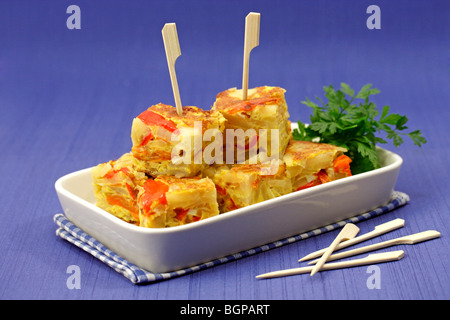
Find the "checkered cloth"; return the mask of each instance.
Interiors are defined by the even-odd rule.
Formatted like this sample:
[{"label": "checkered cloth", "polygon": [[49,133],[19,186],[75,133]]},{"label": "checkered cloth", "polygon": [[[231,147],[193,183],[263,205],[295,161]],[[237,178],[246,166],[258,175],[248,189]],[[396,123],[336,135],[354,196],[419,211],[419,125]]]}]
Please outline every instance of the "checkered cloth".
[{"label": "checkered cloth", "polygon": [[347,223],[356,223],[391,211],[410,202],[407,194],[395,190],[389,203],[383,206],[351,218],[294,236],[277,241],[231,255],[180,270],[164,273],[153,273],[134,265],[107,248],[101,243],[87,234],[69,221],[63,214],[58,214],[54,215],[54,221],[58,227],[55,234],[89,253],[127,278],[135,284],[149,283],[173,278],[209,268],[228,262],[233,261],[301,240],[340,228]]}]

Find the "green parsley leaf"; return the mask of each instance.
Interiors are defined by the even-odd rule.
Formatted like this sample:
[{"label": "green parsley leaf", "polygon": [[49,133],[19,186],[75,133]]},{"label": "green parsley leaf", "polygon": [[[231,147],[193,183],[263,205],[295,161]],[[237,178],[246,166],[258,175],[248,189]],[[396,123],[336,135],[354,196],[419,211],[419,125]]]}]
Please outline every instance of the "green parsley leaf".
[{"label": "green parsley leaf", "polygon": [[[302,103],[313,109],[309,126],[298,120],[298,129],[294,129],[293,136],[294,140],[317,141],[333,144],[347,149],[347,154],[352,160],[351,168],[353,175],[375,169],[380,166],[376,148],[377,143],[385,144],[387,141],[376,135],[385,132],[387,139],[391,139],[396,147],[404,143],[403,137],[408,137],[419,147],[427,142],[419,130],[406,133],[408,117],[393,113],[389,115],[390,107],[385,105],[380,113],[375,104],[369,101],[370,96],[380,93],[378,89],[372,88],[372,84],[365,84],[355,96],[355,90],[345,83],[341,83],[338,91],[332,85],[323,88],[326,102],[316,97],[320,104],[314,103],[307,98]],[[354,100],[359,100],[358,104]]]}]

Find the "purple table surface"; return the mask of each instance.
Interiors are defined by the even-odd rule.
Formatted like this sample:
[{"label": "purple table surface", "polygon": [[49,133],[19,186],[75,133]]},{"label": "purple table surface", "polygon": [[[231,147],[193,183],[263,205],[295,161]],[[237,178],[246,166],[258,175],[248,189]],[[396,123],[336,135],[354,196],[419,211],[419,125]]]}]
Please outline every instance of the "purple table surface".
[{"label": "purple table surface", "polygon": [[[36,1],[0,1],[0,148],[1,152],[0,215],[0,299],[60,299],[239,300],[364,299],[373,300],[450,299],[450,281],[448,268],[449,244],[449,119],[450,84],[449,77],[450,3],[446,1],[235,1]],[[297,259],[331,243],[338,231],[329,233],[192,274],[148,285],[135,285],[100,261],[56,236],[52,215],[62,211],[54,187],[55,181],[65,174],[116,158],[130,149],[131,120],[150,105],[160,102],[174,104],[161,32],[166,22],[176,22],[182,55],[175,64],[183,105],[195,105],[209,110],[217,93],[228,88],[241,86],[245,15],[252,11],[261,13],[260,45],[251,52],[249,86],[273,85],[285,88],[291,120],[308,121],[311,109],[300,103],[307,97],[322,96],[322,87],[331,84],[337,88],[343,81],[358,89],[370,82],[382,92],[372,99],[380,107],[388,104],[393,112],[408,115],[410,129],[420,129],[429,142],[420,149],[408,140],[398,149],[390,143],[384,147],[401,155],[405,159],[395,188],[410,195],[411,203],[394,211],[359,224],[361,234],[371,231],[376,225],[397,218],[405,219],[405,227],[367,242],[372,243],[430,229],[441,231],[441,238],[412,246],[399,246],[406,254],[400,261],[379,265],[379,288],[370,288],[367,283],[371,273],[367,267],[330,271],[311,277],[304,275],[267,280],[254,279],[258,273],[299,266]],[[371,15],[365,12],[371,3],[380,7],[381,29],[369,29],[366,24]],[[67,284],[71,264],[79,267],[81,277],[80,288],[70,289]],[[66,22],[75,16],[66,8],[75,3],[80,9],[80,29],[69,29]]]}]

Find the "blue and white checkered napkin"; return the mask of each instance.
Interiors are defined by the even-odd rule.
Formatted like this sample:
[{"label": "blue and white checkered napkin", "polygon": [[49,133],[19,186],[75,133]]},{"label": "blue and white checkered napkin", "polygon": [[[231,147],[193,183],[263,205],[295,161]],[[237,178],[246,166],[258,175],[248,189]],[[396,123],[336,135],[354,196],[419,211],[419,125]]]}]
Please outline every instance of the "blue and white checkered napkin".
[{"label": "blue and white checkered napkin", "polygon": [[55,214],[54,221],[59,228],[55,231],[57,235],[89,253],[98,259],[126,277],[132,282],[136,284],[149,283],[173,278],[209,268],[228,262],[233,261],[259,253],[304,239],[337,229],[350,222],[355,223],[386,213],[406,204],[409,202],[409,195],[398,191],[394,191],[390,202],[384,206],[379,207],[375,209],[357,216],[291,237],[238,253],[180,270],[164,273],[153,273],[134,265],[107,248],[101,243],[84,232],[72,223],[62,214]]}]

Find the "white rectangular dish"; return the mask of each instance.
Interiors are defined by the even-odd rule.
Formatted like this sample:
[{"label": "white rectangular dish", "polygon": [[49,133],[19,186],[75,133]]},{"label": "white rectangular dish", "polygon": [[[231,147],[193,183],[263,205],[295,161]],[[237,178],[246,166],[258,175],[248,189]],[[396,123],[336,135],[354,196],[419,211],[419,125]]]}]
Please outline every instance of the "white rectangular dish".
[{"label": "white rectangular dish", "polygon": [[56,181],[55,188],[60,202],[66,216],[71,222],[113,251],[135,265],[155,273],[167,272],[181,269],[269,243],[352,217],[380,206],[388,202],[394,189],[403,160],[399,155],[378,147],[381,164],[381,168],[282,196],[191,224],[161,229],[149,229],[130,224],[119,219],[96,206],[92,185],[91,168],[84,169],[64,176]]}]

